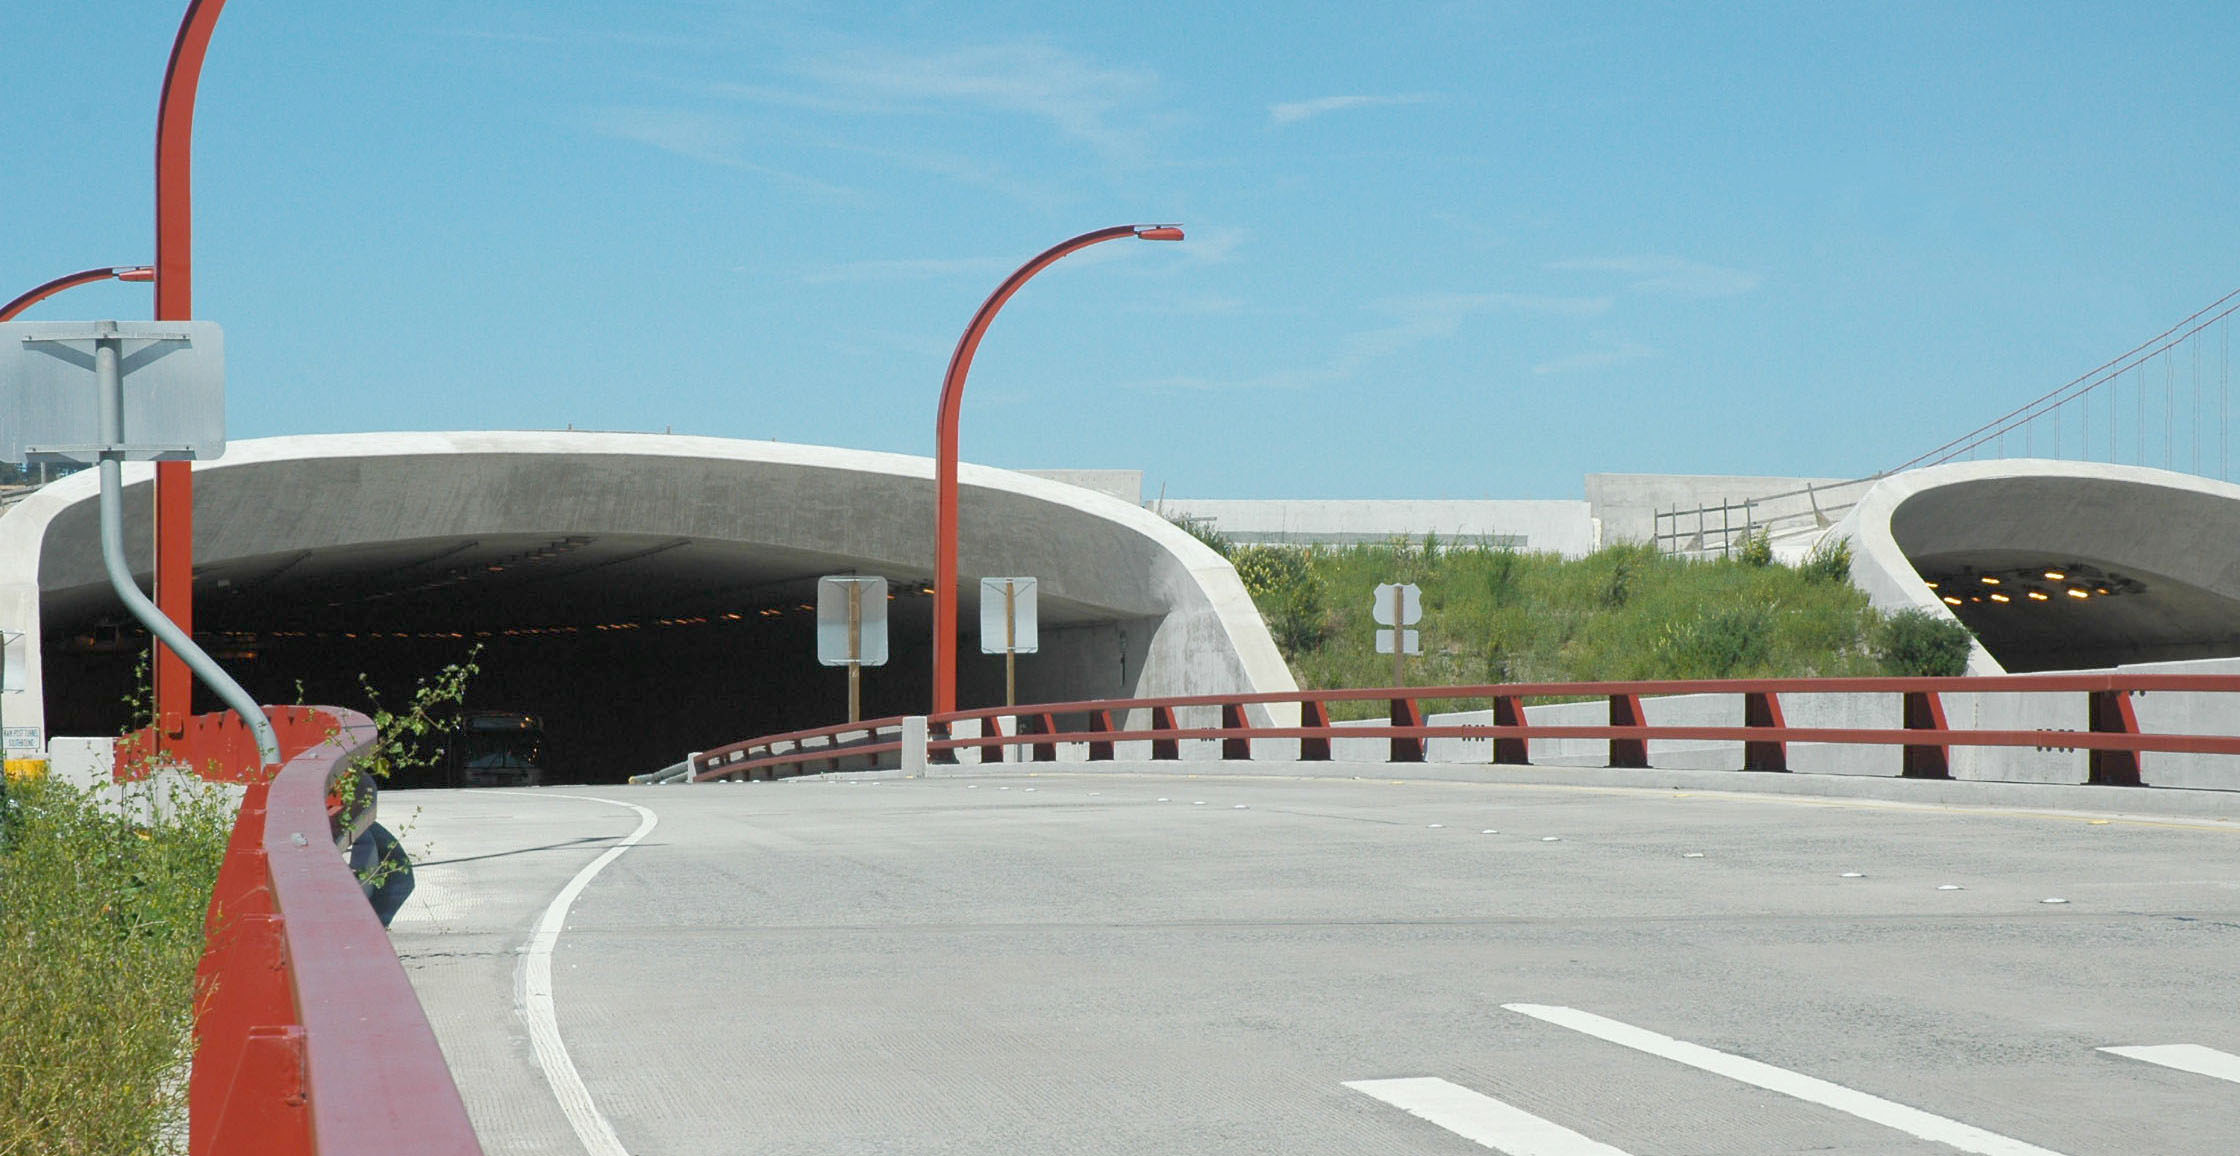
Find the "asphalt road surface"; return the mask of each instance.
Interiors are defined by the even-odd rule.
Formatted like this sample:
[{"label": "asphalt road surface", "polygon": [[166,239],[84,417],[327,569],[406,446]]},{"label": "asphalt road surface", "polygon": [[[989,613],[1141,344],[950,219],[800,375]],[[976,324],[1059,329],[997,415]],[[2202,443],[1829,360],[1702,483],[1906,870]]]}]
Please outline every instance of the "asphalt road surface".
[{"label": "asphalt road surface", "polygon": [[2004,1156],[2232,1156],[2240,1136],[2240,824],[1671,790],[1156,773],[1141,765],[1109,772],[385,794],[382,813],[422,866],[393,934],[490,1153],[1437,1153],[1527,1156],[1994,1153]]}]

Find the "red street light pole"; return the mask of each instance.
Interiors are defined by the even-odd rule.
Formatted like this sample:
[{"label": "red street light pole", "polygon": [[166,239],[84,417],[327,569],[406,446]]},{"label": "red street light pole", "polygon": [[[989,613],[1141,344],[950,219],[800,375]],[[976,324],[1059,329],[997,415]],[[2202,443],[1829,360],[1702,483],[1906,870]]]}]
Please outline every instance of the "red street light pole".
[{"label": "red street light pole", "polygon": [[[192,290],[191,141],[195,98],[207,45],[226,0],[189,0],[169,60],[159,106],[155,176],[156,242],[154,319],[193,320]],[[191,638],[193,627],[193,507],[191,462],[165,461],[155,463],[155,602],[161,612]],[[191,674],[183,659],[158,644],[152,679],[159,735],[183,735],[192,700]]]},{"label": "red street light pole", "polygon": [[984,302],[961,337],[947,369],[937,421],[936,483],[937,493],[933,621],[933,714],[956,710],[958,523],[958,425],[965,379],[981,339],[1000,308],[1031,277],[1068,254],[1097,243],[1125,237],[1156,241],[1181,241],[1185,235],[1178,225],[1123,225],[1081,234],[1050,248],[1020,267]]},{"label": "red street light pole", "polygon": [[109,279],[136,282],[146,282],[154,280],[154,268],[146,266],[88,269],[46,282],[0,306],[0,323],[9,322],[38,302],[72,288]]}]

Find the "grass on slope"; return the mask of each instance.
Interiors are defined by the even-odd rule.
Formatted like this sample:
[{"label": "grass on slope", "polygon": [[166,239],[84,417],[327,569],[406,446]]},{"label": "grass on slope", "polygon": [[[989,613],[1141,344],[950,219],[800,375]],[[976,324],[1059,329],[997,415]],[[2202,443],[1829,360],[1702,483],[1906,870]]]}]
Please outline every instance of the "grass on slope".
[{"label": "grass on slope", "polygon": [[1413,582],[1423,590],[1422,655],[1409,658],[1410,685],[1698,678],[1785,677],[1959,673],[1969,640],[1958,624],[1917,614],[1883,615],[1848,581],[1849,553],[1837,548],[1793,567],[1773,561],[1761,542],[1735,560],[1690,561],[1666,557],[1652,547],[1622,544],[1579,559],[1476,547],[1445,548],[1428,540],[1342,547],[1241,547],[1227,550],[1302,687],[1381,686],[1391,683],[1391,658],[1373,652],[1372,590],[1380,582]]}]

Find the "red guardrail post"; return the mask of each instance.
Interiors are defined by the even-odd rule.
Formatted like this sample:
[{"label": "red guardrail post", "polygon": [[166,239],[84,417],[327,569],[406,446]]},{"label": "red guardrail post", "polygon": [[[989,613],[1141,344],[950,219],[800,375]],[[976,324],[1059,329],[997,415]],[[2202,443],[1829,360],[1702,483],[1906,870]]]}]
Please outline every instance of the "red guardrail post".
[{"label": "red guardrail post", "polygon": [[[1164,732],[1179,729],[1172,707],[1166,706],[1151,707],[1151,730]],[[1155,738],[1152,742],[1152,759],[1157,760],[1179,760],[1179,743],[1171,738]]]},{"label": "red guardrail post", "polygon": [[[992,737],[994,741],[984,741],[978,744],[982,764],[1005,761],[1005,745],[1001,740],[1005,732],[1001,721],[1005,716],[988,716],[981,719],[981,737],[986,740]],[[1016,730],[1020,715],[1008,716]]]},{"label": "red guardrail post", "polygon": [[[1046,735],[1055,735],[1058,730],[1055,718],[1052,714],[1045,713],[1034,716],[1029,716],[1021,721],[1024,725],[1031,723],[1031,733]],[[1040,742],[1033,745],[1033,760],[1037,762],[1053,762],[1058,760],[1057,744],[1053,742]]]},{"label": "red guardrail post", "polygon": [[[1390,741],[1390,761],[1396,763],[1420,763],[1425,761],[1425,741],[1420,738],[1393,737]],[[1419,703],[1413,698],[1397,697],[1392,699],[1390,717],[1392,725],[1398,727],[1420,727],[1424,725]]]},{"label": "red guardrail post", "polygon": [[[1771,692],[1744,694],[1744,722],[1747,727],[1781,729],[1785,727],[1777,695]],[[1744,770],[1788,772],[1785,742],[1774,740],[1744,742]]]},{"label": "red guardrail post", "polygon": [[[2140,730],[2128,691],[2089,691],[2088,726],[2091,732],[2139,735]],[[2139,755],[2137,751],[2093,750],[2088,753],[2088,783],[2108,785],[2143,786]]]},{"label": "red guardrail post", "polygon": [[[1319,700],[1305,700],[1300,703],[1301,714],[1300,723],[1302,728],[1327,730],[1331,723],[1326,703]],[[1299,761],[1329,761],[1332,757],[1329,737],[1307,737],[1300,740]]]},{"label": "red guardrail post", "polygon": [[[1229,737],[1222,740],[1222,759],[1232,761],[1248,761],[1252,760],[1251,741],[1248,736]],[[1225,703],[1222,707],[1222,728],[1229,730],[1247,730],[1250,726],[1245,709],[1240,703]]]},{"label": "red guardrail post", "polygon": [[[1608,766],[1615,768],[1645,768],[1649,766],[1645,739],[1613,738],[1608,743]],[[1631,694],[1613,694],[1608,697],[1609,707],[1609,724],[1613,726],[1643,726],[1644,717],[1639,697]]]},{"label": "red guardrail post", "polygon": [[[1506,738],[1496,737],[1493,741],[1493,763],[1508,765],[1529,765],[1528,740],[1516,737]],[[1498,696],[1493,699],[1492,717],[1496,727],[1511,727],[1524,725],[1524,716],[1519,700],[1513,696]]]},{"label": "red guardrail post", "polygon": [[[1903,748],[1902,777],[1937,779],[1950,779],[1949,748],[1944,743],[1930,744],[1908,744]],[[1947,730],[1946,717],[1941,705],[1941,696],[1934,692],[1907,692],[1902,696],[1905,729],[1943,732]]]},{"label": "red guardrail post", "polygon": [[[1115,729],[1111,711],[1100,709],[1089,712],[1089,723],[1087,729],[1093,733],[1110,733]],[[1107,740],[1091,740],[1088,745],[1088,761],[1111,761],[1114,757],[1114,744]]]}]

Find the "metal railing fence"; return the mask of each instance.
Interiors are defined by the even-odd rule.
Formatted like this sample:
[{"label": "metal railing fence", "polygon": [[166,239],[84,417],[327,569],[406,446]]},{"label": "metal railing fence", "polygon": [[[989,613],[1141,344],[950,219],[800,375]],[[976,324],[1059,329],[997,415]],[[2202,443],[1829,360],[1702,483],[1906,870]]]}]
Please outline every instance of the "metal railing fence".
[{"label": "metal railing fence", "polygon": [[[929,714],[923,757],[938,761],[969,749],[986,758],[1017,749],[1023,762],[1056,762],[1060,745],[1085,746],[1087,761],[1112,761],[1117,743],[1147,744],[1150,760],[1180,760],[1183,743],[1217,744],[1221,760],[1252,760],[1256,741],[1295,743],[1300,761],[1329,761],[1334,740],[1387,740],[1390,763],[1423,763],[1430,739],[1488,740],[1493,765],[1530,765],[1535,740],[1593,740],[1607,742],[1607,766],[1649,767],[1648,744],[1657,740],[1742,743],[1741,770],[1788,771],[1790,743],[1902,747],[1902,777],[1950,779],[1953,747],[2014,747],[2087,752],[2086,783],[2142,786],[2141,753],[2240,755],[2240,735],[2143,733],[2130,698],[2147,692],[2240,693],[2240,675],[2094,674],[1973,677],[1686,680],[1345,689],[1052,703]],[[900,716],[758,737],[692,756],[689,780],[766,779],[909,760],[905,718]],[[1951,695],[2082,695],[2087,723],[2084,730],[1967,728],[1948,725],[1943,699]],[[1886,694],[1900,697],[1902,727],[1793,727],[1783,721],[1782,695]],[[1647,724],[1642,700],[1659,695],[1731,694],[1741,698],[1742,726]],[[1608,703],[1608,725],[1532,724],[1525,722],[1526,699],[1598,699]],[[1425,702],[1484,703],[1492,722],[1426,725]],[[1389,721],[1334,723],[1329,716],[1333,702],[1389,702]],[[1270,710],[1299,711],[1299,725],[1272,725]]]}]

